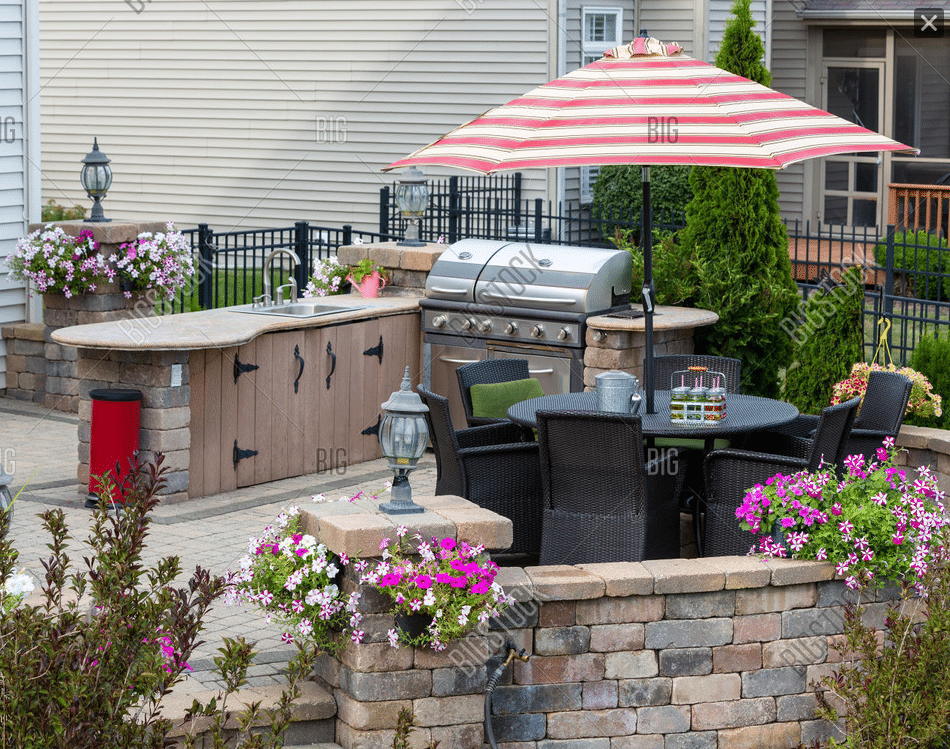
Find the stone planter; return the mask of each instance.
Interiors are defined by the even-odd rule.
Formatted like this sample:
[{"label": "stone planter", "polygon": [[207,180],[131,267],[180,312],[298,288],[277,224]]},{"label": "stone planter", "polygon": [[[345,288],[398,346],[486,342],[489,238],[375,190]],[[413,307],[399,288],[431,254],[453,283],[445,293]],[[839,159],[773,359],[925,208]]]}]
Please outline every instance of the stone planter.
[{"label": "stone planter", "polygon": [[116,284],[105,284],[96,292],[77,295],[69,298],[57,293],[43,293],[44,322],[48,327],[57,328],[137,317],[154,316],[154,304],[149,300],[150,295],[140,292],[133,292],[130,298],[126,297]]}]

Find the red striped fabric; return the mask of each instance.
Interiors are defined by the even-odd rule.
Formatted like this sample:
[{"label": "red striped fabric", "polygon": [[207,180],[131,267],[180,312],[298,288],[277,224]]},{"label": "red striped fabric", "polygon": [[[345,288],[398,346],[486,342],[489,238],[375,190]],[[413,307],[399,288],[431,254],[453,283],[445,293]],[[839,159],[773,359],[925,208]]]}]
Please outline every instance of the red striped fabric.
[{"label": "red striped fabric", "polygon": [[414,165],[438,165],[485,173],[526,168],[618,164],[674,164],[749,167],[779,169],[805,159],[836,154],[885,150],[917,154],[916,150],[781,93],[682,54],[652,39],[638,41],[610,51],[607,57],[538,88],[467,123],[416,152],[385,167],[383,171]]}]

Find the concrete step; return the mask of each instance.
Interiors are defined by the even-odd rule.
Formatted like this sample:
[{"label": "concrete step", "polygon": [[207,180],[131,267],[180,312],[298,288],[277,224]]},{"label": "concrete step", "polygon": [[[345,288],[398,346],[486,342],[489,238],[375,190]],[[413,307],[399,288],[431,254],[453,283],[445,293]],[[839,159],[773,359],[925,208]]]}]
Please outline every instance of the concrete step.
[{"label": "concrete step", "polygon": [[[335,736],[335,719],[337,707],[332,695],[323,687],[316,683],[307,681],[300,684],[300,696],[293,706],[291,722],[284,735],[285,746],[312,749],[341,749],[331,741]],[[183,695],[170,694],[163,701],[163,714],[178,728],[174,728],[169,738],[180,739],[185,733],[182,721],[186,712],[197,698],[203,705],[218,694],[217,690],[203,693]],[[251,687],[240,690],[229,701],[230,711],[237,713],[242,705],[260,701],[262,708],[270,708],[275,706],[286,685],[272,685],[260,687]],[[194,728],[200,735],[210,723],[208,718],[199,718]],[[238,724],[232,715],[225,728],[235,728]],[[255,726],[265,724],[262,718]]]}]

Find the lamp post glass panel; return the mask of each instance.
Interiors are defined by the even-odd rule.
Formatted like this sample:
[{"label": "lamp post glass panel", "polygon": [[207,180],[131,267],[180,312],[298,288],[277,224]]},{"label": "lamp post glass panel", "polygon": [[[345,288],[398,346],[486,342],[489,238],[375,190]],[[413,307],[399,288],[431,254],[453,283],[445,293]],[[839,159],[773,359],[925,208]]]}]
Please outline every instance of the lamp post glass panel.
[{"label": "lamp post glass panel", "polygon": [[81,182],[88,195],[94,202],[89,218],[85,219],[86,222],[107,222],[112,220],[104,217],[101,203],[110,187],[112,180],[112,171],[108,165],[111,161],[99,149],[96,137],[94,143],[93,150],[81,161],[84,165],[81,172]]},{"label": "lamp post glass panel", "polygon": [[426,180],[421,170],[413,165],[399,181],[395,193],[396,205],[409,223],[403,241],[398,242],[398,246],[412,246],[416,247],[426,245],[419,238],[419,223],[429,204],[429,192]]},{"label": "lamp post glass panel", "polygon": [[425,509],[412,501],[408,474],[415,469],[418,461],[424,453],[428,442],[428,431],[424,415],[428,410],[417,393],[412,392],[408,365],[400,388],[382,406],[384,414],[380,424],[379,437],[381,449],[395,475],[391,491],[392,500],[379,506],[387,514],[423,513]]}]

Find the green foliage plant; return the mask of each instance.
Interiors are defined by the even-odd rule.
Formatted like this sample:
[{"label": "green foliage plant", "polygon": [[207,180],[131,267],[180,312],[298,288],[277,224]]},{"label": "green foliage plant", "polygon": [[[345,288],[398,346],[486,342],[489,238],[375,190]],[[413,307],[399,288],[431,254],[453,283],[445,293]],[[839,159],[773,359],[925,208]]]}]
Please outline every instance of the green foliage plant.
[{"label": "green foliage plant", "polygon": [[223,645],[218,651],[220,655],[214,658],[215,670],[225,688],[205,702],[196,698],[184,717],[183,725],[188,729],[183,739],[184,749],[279,749],[284,746],[283,736],[291,721],[293,704],[301,695],[300,685],[310,674],[321,652],[315,644],[298,644],[296,654],[287,667],[286,675],[287,683],[273,707],[265,708],[259,700],[241,704],[236,712],[233,704],[239,697],[239,689],[248,684],[247,675],[254,652],[252,644],[240,638],[224,638]]},{"label": "green foliage plant", "polygon": [[[160,713],[161,700],[188,670],[187,660],[197,645],[204,615],[223,590],[224,581],[199,567],[183,587],[174,585],[181,571],[178,557],[169,556],[147,567],[142,556],[151,521],[148,513],[159,503],[157,493],[165,483],[160,457],[156,463],[136,467],[123,489],[127,501],[119,513],[100,509],[93,519],[83,571],[75,571],[67,554],[69,535],[62,509],[48,510],[41,515],[43,526],[51,536],[40,605],[19,605],[0,619],[0,745],[28,749],[76,749],[80,747],[162,747],[169,723]],[[0,513],[0,577],[7,579],[18,556],[7,538],[9,527],[8,513]]]},{"label": "green foliage plant", "polygon": [[[738,358],[742,361],[743,393],[777,398],[780,390],[780,371],[790,366],[794,345],[780,325],[800,304],[791,272],[786,231],[779,214],[777,182],[772,170],[707,167],[693,167],[689,180],[694,196],[687,209],[687,224],[679,239],[694,257],[697,289],[690,304],[719,314],[719,322],[696,330],[697,349],[702,353]],[[767,86],[772,76],[762,62],[764,48],[758,35],[754,32],[749,0],[736,0],[715,65]]]},{"label": "green foliage plant", "polygon": [[350,272],[349,274],[355,284],[360,284],[366,276],[370,276],[377,271],[383,279],[388,281],[388,273],[384,267],[380,265],[370,258],[364,258],[355,265],[350,267]]},{"label": "green foliage plant", "polygon": [[[22,599],[21,591],[0,586],[0,746],[21,749],[97,749],[110,746],[125,749],[163,749],[171,744],[172,721],[162,714],[162,700],[184,676],[210,606],[226,591],[226,580],[198,567],[183,584],[176,584],[182,573],[178,557],[168,556],[146,566],[146,541],[159,492],[165,484],[162,455],[154,463],[134,464],[120,488],[125,501],[120,508],[99,508],[93,519],[82,570],[75,570],[66,551],[71,540],[62,509],[47,510],[40,517],[51,538],[39,605]],[[183,722],[185,746],[256,748],[280,748],[302,680],[310,673],[319,649],[302,645],[287,669],[288,684],[272,708],[262,708],[259,702],[242,705],[237,712],[229,706],[245,682],[254,648],[242,640],[225,639],[221,657],[214,659],[226,689],[206,704],[195,701]],[[12,578],[19,556],[9,539],[11,512],[0,512],[0,580]],[[107,490],[112,488],[108,475],[99,481]],[[230,717],[240,728],[231,731]]]},{"label": "green foliage plant", "polygon": [[[918,231],[899,231],[894,233],[894,261],[895,279],[902,284],[904,295],[924,299],[939,301],[950,301],[950,252],[946,238],[941,238],[924,230]],[[882,239],[874,248],[875,262],[881,266],[886,266],[886,239]]]},{"label": "green foliage plant", "polygon": [[[391,746],[392,749],[410,749],[410,735],[415,729],[415,715],[411,708],[402,708],[397,715],[397,725]],[[440,743],[439,741],[431,741],[425,749],[437,749]]]},{"label": "green foliage plant", "polygon": [[41,219],[44,224],[57,221],[80,220],[85,217],[86,209],[85,207],[78,205],[68,208],[58,204],[54,199],[50,199],[42,206],[41,213]]},{"label": "green foliage plant", "polygon": [[[677,233],[654,228],[653,263],[653,271],[657,305],[680,305],[692,297],[696,291],[691,254],[687,248],[677,241]],[[640,246],[634,243],[634,230],[617,228],[611,241],[617,248],[629,251],[632,259],[632,287],[631,302],[635,304],[640,303],[644,268],[643,254]]]},{"label": "green foliage plant", "polygon": [[817,291],[811,295],[800,314],[794,314],[779,323],[783,330],[793,339],[795,346],[794,365],[788,369],[783,387],[783,398],[794,405],[803,413],[816,414],[830,404],[835,384],[848,377],[853,364],[863,361],[863,268],[851,267],[839,276],[841,282],[836,285],[828,279],[824,280]]},{"label": "green foliage plant", "polygon": [[[911,357],[911,367],[929,380],[933,390],[945,403],[950,395],[950,333],[942,337],[938,334],[921,338]],[[908,424],[936,428],[947,428],[950,423],[950,415],[909,415],[904,422]]]},{"label": "green foliage plant", "polygon": [[[595,218],[611,221],[615,219],[619,225],[637,224],[636,234],[638,238],[642,206],[642,170],[640,166],[618,165],[605,165],[600,168],[593,187],[592,214]],[[655,216],[671,216],[674,220],[681,216],[692,198],[692,192],[689,179],[690,167],[675,165],[661,165],[650,167],[651,207]]]},{"label": "green foliage plant", "polygon": [[923,747],[937,748],[948,746],[950,719],[950,570],[946,550],[947,538],[941,538],[943,556],[924,577],[920,588],[903,585],[899,599],[888,606],[883,631],[877,631],[866,622],[866,605],[853,601],[845,607],[843,659],[837,673],[822,678],[817,696],[819,700],[818,717],[833,722],[844,721],[846,736],[841,740],[831,739],[828,746],[855,749],[907,749]]}]

